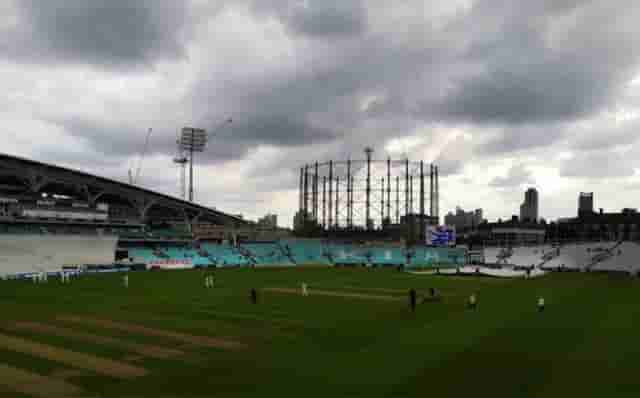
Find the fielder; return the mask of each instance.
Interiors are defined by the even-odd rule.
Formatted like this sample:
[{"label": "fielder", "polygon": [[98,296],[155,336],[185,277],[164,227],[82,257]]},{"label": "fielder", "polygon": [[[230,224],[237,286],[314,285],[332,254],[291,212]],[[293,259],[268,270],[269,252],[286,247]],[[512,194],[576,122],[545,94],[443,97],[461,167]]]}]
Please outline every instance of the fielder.
[{"label": "fielder", "polygon": [[128,288],[129,286],[129,280],[128,275],[125,274],[123,278],[123,283],[125,288]]},{"label": "fielder", "polygon": [[468,307],[471,309],[475,309],[477,306],[477,300],[475,294],[472,294],[469,298]]},{"label": "fielder", "polygon": [[307,285],[306,283],[302,283],[301,287],[302,289],[302,296],[308,296],[308,292]]},{"label": "fielder", "polygon": [[538,312],[543,312],[545,307],[545,299],[543,297],[539,297],[538,300],[537,307],[538,305]]}]

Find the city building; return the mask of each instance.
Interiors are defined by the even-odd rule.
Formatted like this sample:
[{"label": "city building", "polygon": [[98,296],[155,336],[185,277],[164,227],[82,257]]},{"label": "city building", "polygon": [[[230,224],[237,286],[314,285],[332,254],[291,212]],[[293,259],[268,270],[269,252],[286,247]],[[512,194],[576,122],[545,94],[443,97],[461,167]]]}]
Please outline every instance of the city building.
[{"label": "city building", "polygon": [[257,222],[258,226],[268,228],[273,228],[273,229],[277,228],[277,215],[275,214],[268,214],[258,220]]},{"label": "city building", "polygon": [[538,218],[538,191],[534,188],[529,188],[525,193],[525,198],[524,202],[520,205],[520,222],[537,222]]},{"label": "city building", "polygon": [[578,216],[584,215],[594,214],[594,205],[593,198],[594,200],[593,192],[580,192],[578,200]]},{"label": "city building", "polygon": [[517,216],[513,216],[511,220],[502,222],[484,223],[480,224],[478,231],[477,238],[486,245],[509,246],[531,245],[542,244],[545,240],[545,225],[531,222],[519,222]]},{"label": "city building", "polygon": [[583,212],[579,217],[568,219],[560,219],[556,222],[547,225],[547,240],[552,241],[565,241],[569,242],[573,241],[628,240],[640,240],[640,214],[634,209],[626,208],[619,212],[615,213],[605,213],[602,208],[597,212]]},{"label": "city building", "polygon": [[477,229],[478,225],[483,222],[483,209],[475,209],[475,211],[471,211],[465,212],[459,205],[456,209],[455,214],[453,212],[449,212],[445,215],[444,220],[444,225],[455,226],[457,232],[468,231],[472,231]]}]

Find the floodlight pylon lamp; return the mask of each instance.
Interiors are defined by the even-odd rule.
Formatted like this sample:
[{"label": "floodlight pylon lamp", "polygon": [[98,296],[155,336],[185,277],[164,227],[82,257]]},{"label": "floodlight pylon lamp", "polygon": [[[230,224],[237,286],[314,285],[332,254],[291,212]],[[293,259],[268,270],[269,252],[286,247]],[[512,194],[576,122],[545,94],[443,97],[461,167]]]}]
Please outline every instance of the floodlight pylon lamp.
[{"label": "floodlight pylon lamp", "polygon": [[207,133],[205,129],[194,128],[190,127],[184,127],[182,130],[180,139],[179,141],[180,149],[190,152],[201,152],[205,149],[207,142]]}]

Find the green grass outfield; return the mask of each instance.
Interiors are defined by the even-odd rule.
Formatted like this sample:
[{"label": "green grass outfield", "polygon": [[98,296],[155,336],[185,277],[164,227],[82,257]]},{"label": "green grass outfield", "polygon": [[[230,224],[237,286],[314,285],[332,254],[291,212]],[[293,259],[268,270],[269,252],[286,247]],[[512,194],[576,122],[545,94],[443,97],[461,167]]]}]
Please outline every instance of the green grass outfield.
[{"label": "green grass outfield", "polygon": [[[56,278],[41,286],[25,281],[0,281],[0,336],[8,336],[131,365],[146,370],[146,375],[124,378],[103,374],[76,364],[0,344],[0,364],[68,383],[88,397],[344,397],[418,397],[640,397],[640,280],[602,274],[562,273],[531,280],[517,280],[408,274],[392,270],[314,268],[282,269],[231,269],[215,271],[215,289],[204,288],[204,270],[129,273],[130,288],[122,287],[122,274],[83,276],[64,286]],[[244,345],[241,349],[205,347],[164,336],[102,327],[96,324],[61,319],[71,315],[145,326],[150,329],[213,337]],[[13,327],[19,321],[31,321],[91,335],[111,337],[96,342]],[[444,297],[443,302],[419,304],[415,315],[409,311],[406,290],[412,286],[424,295],[429,287],[436,287]],[[134,354],[128,349],[135,344],[176,349],[184,354],[168,358],[152,358]],[[249,288],[297,288],[302,281],[308,283],[311,296],[260,290],[258,305],[249,302]],[[0,397],[34,397],[14,382],[0,374]],[[478,310],[467,310],[464,303],[472,292],[478,296]],[[545,313],[537,313],[535,301],[541,294],[548,302]],[[314,289],[336,295],[314,295]]]}]

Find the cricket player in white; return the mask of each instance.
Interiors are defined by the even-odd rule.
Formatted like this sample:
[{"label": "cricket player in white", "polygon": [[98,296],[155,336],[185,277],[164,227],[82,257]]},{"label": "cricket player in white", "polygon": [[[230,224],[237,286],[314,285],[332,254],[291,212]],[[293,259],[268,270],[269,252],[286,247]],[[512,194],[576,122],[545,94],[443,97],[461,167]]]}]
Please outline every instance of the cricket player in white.
[{"label": "cricket player in white", "polygon": [[538,311],[541,312],[544,310],[545,304],[545,299],[543,297],[539,297],[538,302]]},{"label": "cricket player in white", "polygon": [[129,280],[128,275],[125,274],[123,278],[124,286],[126,288],[128,288],[129,284]]},{"label": "cricket player in white", "polygon": [[308,292],[307,285],[306,283],[302,283],[301,288],[302,286],[302,295],[304,296],[308,296]]}]

